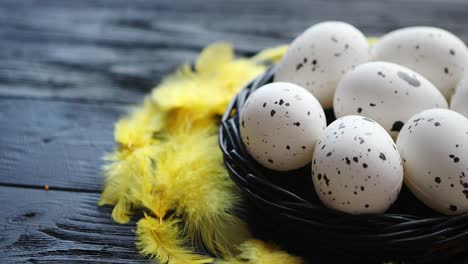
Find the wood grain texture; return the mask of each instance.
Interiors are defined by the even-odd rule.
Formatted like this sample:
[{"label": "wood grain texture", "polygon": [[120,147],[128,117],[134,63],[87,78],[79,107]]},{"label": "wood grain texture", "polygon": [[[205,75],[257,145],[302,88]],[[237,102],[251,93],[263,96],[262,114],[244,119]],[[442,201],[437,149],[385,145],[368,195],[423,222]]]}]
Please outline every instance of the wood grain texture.
[{"label": "wood grain texture", "polygon": [[232,42],[240,53],[251,54],[263,48],[290,42],[296,35],[314,23],[326,20],[342,20],[352,23],[368,35],[379,35],[402,26],[419,25],[431,25],[446,28],[468,41],[468,24],[464,23],[468,7],[468,2],[463,0],[404,0],[382,1],[360,0],[353,1],[337,0],[292,0],[287,2],[280,0],[261,0],[257,1],[243,0],[229,1],[207,0],[160,0],[156,1],[98,0],[67,1],[55,0],[3,0],[0,5],[0,94],[43,97],[92,99],[125,102],[136,102],[166,74],[181,64],[195,59],[199,50],[211,42],[223,40]]},{"label": "wood grain texture", "polygon": [[[432,25],[448,29],[468,42],[468,0],[398,0],[384,1],[362,0],[349,1],[343,0],[234,0],[230,1],[208,0],[86,0],[74,1],[52,0],[1,0],[0,5],[0,204],[0,263],[147,263],[145,259],[138,255],[134,246],[134,223],[127,225],[117,225],[110,219],[111,209],[96,207],[99,193],[102,188],[102,177],[99,173],[103,154],[113,148],[113,124],[129,105],[137,102],[166,75],[182,63],[193,61],[202,48],[212,42],[222,40],[232,42],[240,55],[250,55],[261,49],[290,42],[296,35],[314,23],[326,20],[342,20],[353,24],[368,35],[379,35],[403,26],[420,25]],[[40,190],[48,184],[52,191]]]},{"label": "wood grain texture", "polygon": [[111,208],[97,207],[98,194],[78,193],[0,187],[0,243],[0,263],[7,263],[150,263],[139,255],[135,247],[134,222],[124,225],[115,224],[110,218]]},{"label": "wood grain texture", "polygon": [[100,173],[100,167],[102,163],[102,156],[113,148],[113,123],[124,113],[127,108],[119,104],[99,102],[74,102],[12,98],[0,98],[0,185],[42,186],[49,185],[51,189],[63,189],[95,192],[99,193],[102,188],[103,177]]}]

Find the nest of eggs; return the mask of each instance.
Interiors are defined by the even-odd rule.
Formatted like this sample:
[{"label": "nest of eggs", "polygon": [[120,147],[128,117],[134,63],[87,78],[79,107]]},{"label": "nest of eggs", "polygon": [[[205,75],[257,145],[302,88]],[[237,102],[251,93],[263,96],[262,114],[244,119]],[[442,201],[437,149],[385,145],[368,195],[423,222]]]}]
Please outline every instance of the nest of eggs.
[{"label": "nest of eggs", "polygon": [[[248,152],[240,134],[240,112],[248,97],[258,88],[273,81],[275,68],[271,67],[267,72],[250,83],[233,99],[223,117],[219,132],[220,146],[224,155],[225,165],[232,179],[243,191],[251,205],[250,218],[256,235],[276,242],[291,252],[316,260],[322,257],[328,260],[332,259],[348,261],[376,261],[397,260],[421,262],[436,262],[450,259],[467,257],[468,213],[455,216],[448,216],[437,213],[423,204],[404,186],[394,204],[383,214],[350,214],[326,207],[315,192],[311,191],[313,184],[310,164],[295,170],[284,172],[269,169],[259,164]],[[325,110],[326,118],[329,124],[335,120],[333,110]]]}]

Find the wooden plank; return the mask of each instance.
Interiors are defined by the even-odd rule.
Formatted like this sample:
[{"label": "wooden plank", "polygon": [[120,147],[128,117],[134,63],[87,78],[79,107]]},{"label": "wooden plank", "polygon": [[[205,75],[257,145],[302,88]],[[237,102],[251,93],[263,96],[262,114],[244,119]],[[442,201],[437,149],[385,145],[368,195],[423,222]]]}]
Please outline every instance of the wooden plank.
[{"label": "wooden plank", "polygon": [[118,104],[98,102],[72,102],[47,100],[0,98],[0,185],[39,186],[49,185],[51,189],[61,189],[98,192],[102,189],[103,178],[100,174],[100,168],[103,154],[113,149],[113,123],[125,112],[126,106]]},{"label": "wooden plank", "polygon": [[96,194],[38,190],[6,187],[0,187],[0,243],[0,263],[149,263],[145,258],[139,255],[135,247],[134,222],[124,225],[118,225],[110,219],[111,209],[106,207],[97,207],[98,195]]},{"label": "wooden plank", "polygon": [[414,25],[432,25],[447,28],[468,41],[468,23],[463,23],[467,18],[468,2],[463,0],[372,1],[366,0],[349,1],[337,0],[291,0],[286,3],[282,0],[260,1],[240,0],[235,1],[201,0],[160,0],[156,1],[98,0],[69,1],[51,0],[38,1],[30,0],[6,0],[0,2],[0,87],[0,94],[8,95],[61,98],[93,99],[108,101],[135,102],[164,76],[182,63],[194,60],[201,48],[214,41],[223,40],[233,42],[240,53],[249,54],[267,47],[290,42],[293,37],[313,23],[326,20],[342,20],[352,23],[369,35],[381,34],[399,27]]}]

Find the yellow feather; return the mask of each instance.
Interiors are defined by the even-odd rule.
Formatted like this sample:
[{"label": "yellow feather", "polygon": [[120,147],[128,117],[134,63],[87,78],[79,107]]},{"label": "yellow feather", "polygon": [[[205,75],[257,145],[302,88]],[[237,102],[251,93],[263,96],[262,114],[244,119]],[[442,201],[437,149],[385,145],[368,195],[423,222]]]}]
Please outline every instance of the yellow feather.
[{"label": "yellow feather", "polygon": [[161,170],[161,160],[167,150],[164,141],[154,148],[150,158],[151,164],[151,170],[146,171],[139,176],[134,178],[129,190],[129,196],[133,202],[139,206],[143,207],[152,212],[157,217],[160,219],[164,219],[169,211],[177,206],[177,198],[179,195],[179,190],[174,189],[173,183],[177,180],[172,178],[170,172]]},{"label": "yellow feather", "polygon": [[122,169],[124,163],[122,155],[118,150],[113,153],[109,154],[103,157],[106,163],[103,167],[103,172],[106,176],[103,193],[102,193],[100,198],[99,205],[104,205],[106,204],[113,205],[117,204],[118,200],[122,197],[121,194],[123,190],[118,187],[125,185],[129,186],[129,180],[124,175],[126,169]]},{"label": "yellow feather", "polygon": [[194,130],[204,130],[209,129],[216,130],[219,124],[219,118],[212,113],[206,117],[201,118],[196,114],[189,110],[180,108],[172,110],[166,117],[167,119],[164,121],[166,125],[165,130],[168,134],[172,134],[189,133]]},{"label": "yellow feather", "polygon": [[252,58],[253,61],[258,62],[276,63],[280,61],[283,56],[286,52],[288,48],[288,46],[286,45],[282,45],[277,47],[266,49],[260,52],[253,57]]},{"label": "yellow feather", "polygon": [[378,41],[378,37],[368,37],[367,39],[370,47],[374,46],[377,42]]},{"label": "yellow feather", "polygon": [[162,221],[156,219],[145,215],[145,217],[138,221],[136,233],[138,236],[137,246],[142,254],[151,257],[159,263],[178,264],[198,264],[211,263],[214,259],[194,253],[194,249],[185,247],[184,244],[186,239],[179,237],[179,220],[169,219]]},{"label": "yellow feather", "polygon": [[160,112],[150,99],[148,97],[139,107],[134,109],[131,113],[117,122],[115,126],[114,136],[116,141],[119,145],[119,147],[124,149],[129,150],[157,142],[153,136],[153,132],[160,130],[164,124],[157,122]]},{"label": "yellow feather", "polygon": [[153,186],[147,189],[142,188],[145,177],[140,177],[134,180],[132,188],[132,200],[139,199],[143,205],[160,218],[164,218],[169,209],[174,209],[177,214],[185,219],[185,231],[191,239],[201,238],[210,252],[218,252],[222,254],[231,254],[237,245],[250,236],[245,223],[233,214],[234,210],[241,204],[240,191],[230,179],[222,163],[222,156],[218,145],[217,126],[210,122],[211,126],[197,129],[192,128],[182,129],[172,134],[168,134],[165,141],[160,143],[154,153],[155,166],[154,179],[145,186]]},{"label": "yellow feather", "polygon": [[174,110],[180,110],[184,112],[190,112],[193,121],[205,118],[210,118],[217,115],[222,115],[227,105],[234,95],[249,81],[261,73],[265,70],[265,66],[258,63],[252,60],[244,59],[233,59],[233,51],[229,44],[217,43],[205,48],[196,64],[196,71],[193,71],[189,65],[185,65],[180,68],[177,73],[169,76],[153,91],[152,98],[156,106],[163,111],[170,112]]},{"label": "yellow feather", "polygon": [[121,198],[119,198],[112,211],[112,217],[117,223],[124,224],[129,222],[132,216],[132,205],[125,196]]},{"label": "yellow feather", "polygon": [[208,251],[219,257],[234,255],[239,252],[237,247],[243,242],[252,238],[252,236],[246,223],[240,219],[233,215],[225,215],[216,217],[207,213],[200,219],[202,220],[191,224],[188,229],[189,233],[194,233],[194,235],[199,237]]},{"label": "yellow feather", "polygon": [[152,169],[153,163],[152,157],[154,153],[155,148],[154,144],[131,151],[118,151],[111,155],[107,156],[109,163],[104,166],[104,171],[107,176],[104,189],[99,204],[101,205],[108,204],[115,205],[112,216],[116,222],[125,223],[129,221],[132,214],[132,209],[137,203],[130,195],[130,189],[136,181],[153,173]]},{"label": "yellow feather", "polygon": [[[200,238],[208,250],[220,256],[234,255],[237,251],[237,245],[251,237],[246,224],[234,214],[242,202],[239,189],[230,179],[224,166],[217,135],[219,120],[231,98],[250,80],[265,70],[264,62],[278,61],[285,51],[284,47],[268,50],[251,59],[235,58],[231,45],[224,43],[216,43],[206,48],[201,54],[196,62],[195,71],[188,65],[183,66],[174,74],[166,78],[141,105],[117,123],[115,129],[115,139],[120,148],[108,156],[104,171],[107,176],[100,203],[115,205],[112,215],[117,222],[122,223],[128,222],[134,210],[139,209],[151,212],[157,219],[146,216],[138,222],[138,246],[143,254],[150,255],[162,263],[208,263],[213,260],[193,253],[193,249],[185,246],[190,242]],[[255,248],[258,252],[263,252],[257,244]]]},{"label": "yellow feather", "polygon": [[216,261],[216,264],[241,264],[239,263],[248,264],[301,264],[305,262],[299,257],[291,255],[286,252],[281,250],[278,246],[272,244],[268,244],[263,242],[259,240],[248,240],[239,247],[241,253],[235,257],[231,257],[221,260]]},{"label": "yellow feather", "polygon": [[213,72],[217,71],[217,67],[230,63],[234,59],[234,54],[232,46],[230,43],[222,42],[219,42],[212,44],[203,50],[200,54],[195,66],[198,73],[199,72]]}]

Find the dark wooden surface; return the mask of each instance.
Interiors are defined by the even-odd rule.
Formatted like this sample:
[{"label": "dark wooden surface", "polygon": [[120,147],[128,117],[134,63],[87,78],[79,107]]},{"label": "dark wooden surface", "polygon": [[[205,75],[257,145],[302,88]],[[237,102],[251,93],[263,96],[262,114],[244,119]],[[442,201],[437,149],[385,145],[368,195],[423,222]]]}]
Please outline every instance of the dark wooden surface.
[{"label": "dark wooden surface", "polygon": [[[0,205],[0,263],[147,263],[134,249],[134,223],[119,226],[111,221],[109,208],[99,208],[96,204],[103,184],[99,169],[102,163],[101,156],[113,147],[113,124],[126,108],[137,102],[166,74],[175,69],[177,65],[194,60],[201,48],[215,40],[233,41],[240,54],[248,55],[267,47],[287,43],[300,32],[313,23],[326,20],[343,20],[355,25],[368,35],[379,35],[399,27],[414,25],[432,25],[448,29],[468,42],[468,0],[403,0],[385,1],[359,0],[355,1],[337,0],[310,1],[306,0],[273,1],[165,0],[131,1],[125,0],[1,0],[0,5]],[[50,191],[44,191],[44,185],[50,185]]]}]

